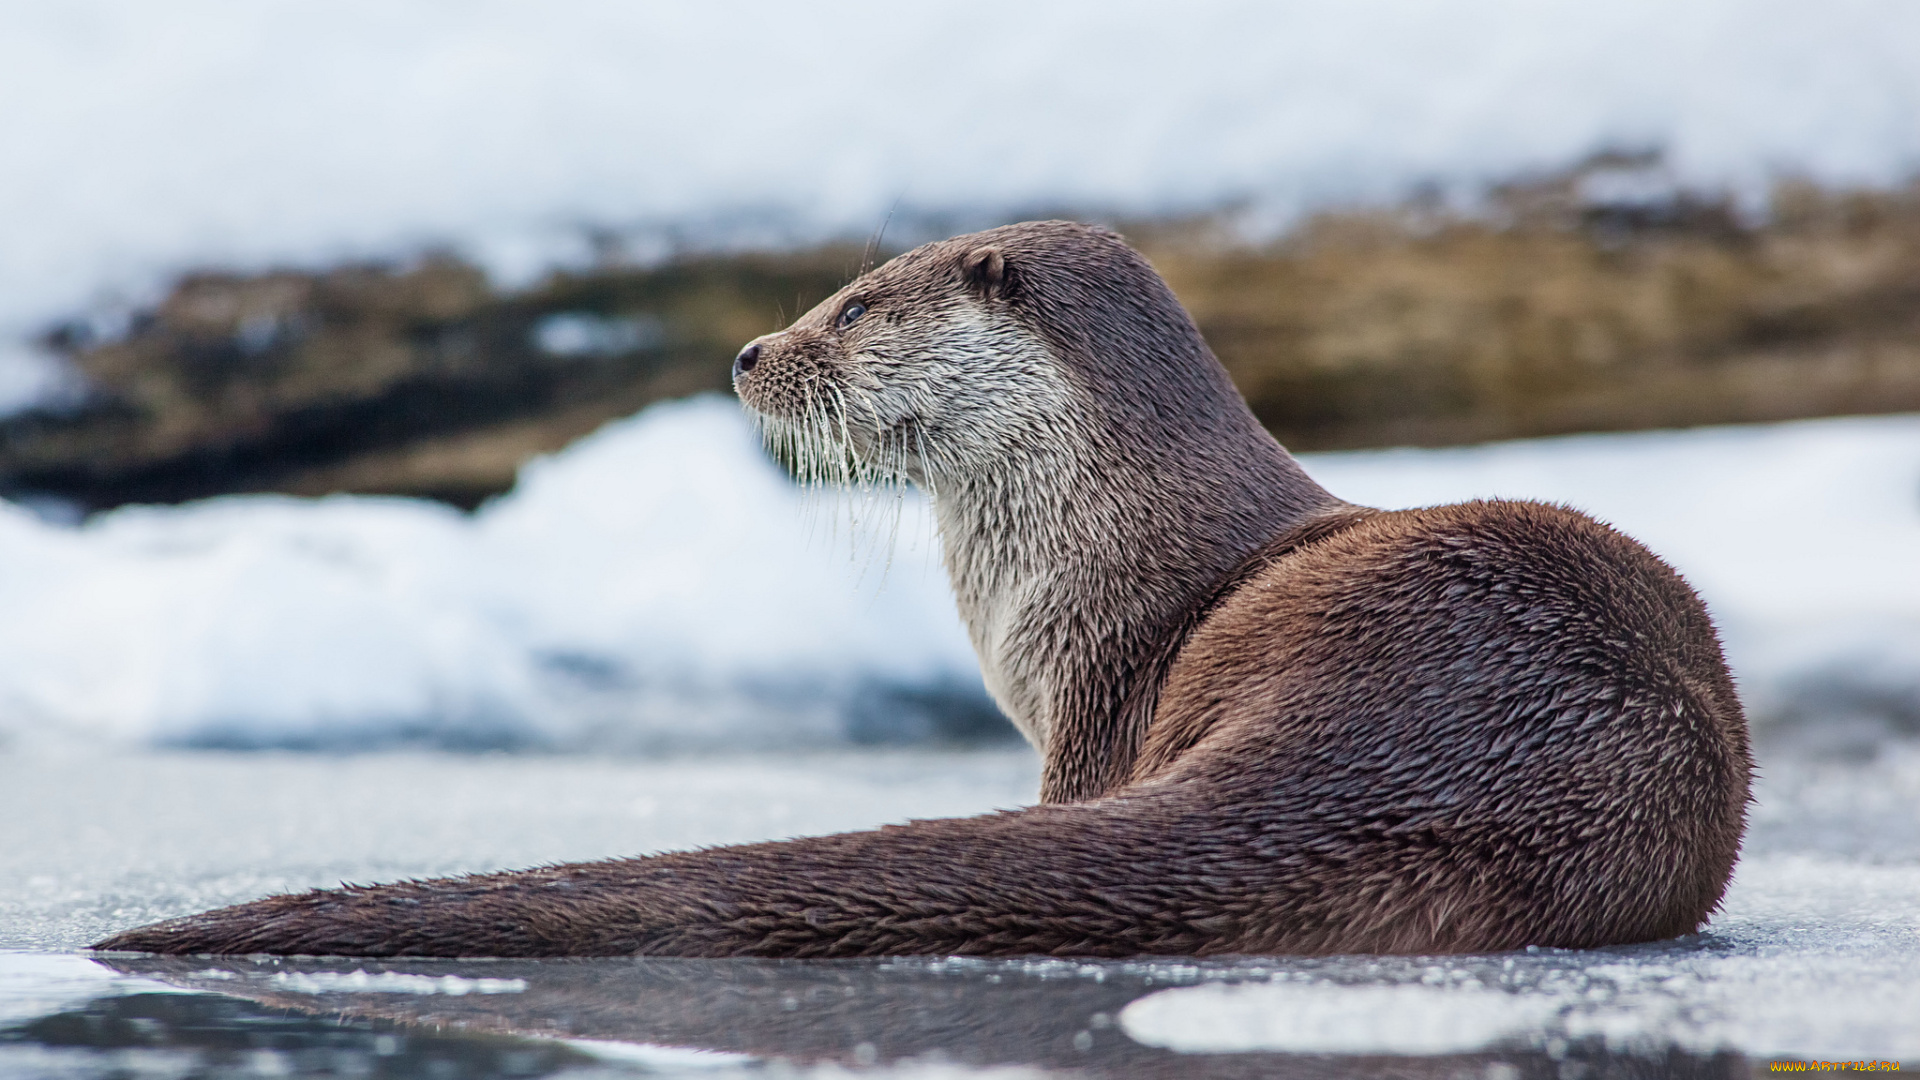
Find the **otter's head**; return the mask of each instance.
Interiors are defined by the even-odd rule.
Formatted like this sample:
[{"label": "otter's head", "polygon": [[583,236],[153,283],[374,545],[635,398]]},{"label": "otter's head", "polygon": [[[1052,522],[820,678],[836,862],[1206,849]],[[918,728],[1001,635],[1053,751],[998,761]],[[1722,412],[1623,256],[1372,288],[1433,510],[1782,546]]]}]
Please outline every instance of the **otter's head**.
[{"label": "otter's head", "polygon": [[1223,407],[1245,410],[1184,311],[1146,261],[1110,231],[1068,222],[1038,222],[1010,226],[924,245],[862,276],[781,331],[750,342],[734,361],[735,390],[804,481],[913,481],[932,488],[1001,467],[1015,456],[1041,462],[1094,447],[1165,446],[1197,423],[1211,428]]}]

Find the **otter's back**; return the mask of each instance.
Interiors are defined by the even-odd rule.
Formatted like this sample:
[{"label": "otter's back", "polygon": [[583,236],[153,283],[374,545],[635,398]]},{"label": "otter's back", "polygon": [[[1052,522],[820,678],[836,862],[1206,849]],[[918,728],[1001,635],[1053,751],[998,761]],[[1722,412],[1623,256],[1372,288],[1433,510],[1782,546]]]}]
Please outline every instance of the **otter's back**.
[{"label": "otter's back", "polygon": [[[1164,683],[1138,776],[1229,790],[1270,842],[1320,852],[1319,885],[1360,897],[1369,874],[1391,883],[1451,881],[1446,900],[1468,938],[1571,945],[1669,936],[1694,930],[1719,900],[1738,850],[1751,767],[1742,714],[1706,609],[1676,573],[1633,540],[1572,510],[1526,502],[1480,502],[1373,516],[1273,562],[1220,603],[1185,645]],[[1508,912],[1532,913],[1531,925],[1475,925]],[[1349,910],[1328,914],[1333,922],[1364,927],[1368,919]],[[1403,919],[1409,906],[1403,897],[1384,906]],[[1354,943],[1392,951],[1391,940]]]}]

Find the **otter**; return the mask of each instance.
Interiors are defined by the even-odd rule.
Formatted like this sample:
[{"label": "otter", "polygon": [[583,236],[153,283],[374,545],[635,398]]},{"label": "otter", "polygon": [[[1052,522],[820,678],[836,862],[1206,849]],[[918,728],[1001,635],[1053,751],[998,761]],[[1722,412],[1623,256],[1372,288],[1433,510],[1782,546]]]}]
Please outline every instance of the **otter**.
[{"label": "otter", "polygon": [[1044,757],[1040,803],[1027,809],[822,837],[279,896],[118,933],[94,948],[156,952],[449,956],[629,955],[819,957],[937,954],[1077,956],[1489,952],[1528,946],[1589,947],[1669,938],[1697,930],[1718,906],[1741,846],[1752,767],[1744,716],[1706,608],[1680,576],[1634,540],[1570,508],[1496,500],[1391,512],[1351,505],[1321,488],[1256,420],[1162,278],[1115,233],[1081,224],[1044,222],[1009,226],[921,246],[862,276],[782,331],[751,342],[734,361],[738,395],[805,478],[915,483],[930,495],[954,592],[991,694]]}]

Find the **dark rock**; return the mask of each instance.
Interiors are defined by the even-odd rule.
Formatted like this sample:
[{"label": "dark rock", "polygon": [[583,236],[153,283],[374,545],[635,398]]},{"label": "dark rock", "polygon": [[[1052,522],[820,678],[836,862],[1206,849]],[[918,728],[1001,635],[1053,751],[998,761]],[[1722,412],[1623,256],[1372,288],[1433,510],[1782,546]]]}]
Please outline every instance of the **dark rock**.
[{"label": "dark rock", "polygon": [[224,493],[253,491],[386,493],[432,497],[469,508],[511,486],[518,464],[658,399],[726,386],[729,361],[741,341],[778,326],[784,313],[831,292],[853,266],[854,255],[833,249],[784,258],[691,258],[648,269],[618,268],[559,274],[524,294],[500,294],[472,266],[437,256],[405,268],[356,264],[322,272],[200,273],[184,277],[156,309],[138,315],[115,337],[78,320],[52,329],[42,340],[72,360],[89,392],[77,406],[29,412],[0,420],[0,496],[64,500],[93,511],[131,502],[175,502]]}]

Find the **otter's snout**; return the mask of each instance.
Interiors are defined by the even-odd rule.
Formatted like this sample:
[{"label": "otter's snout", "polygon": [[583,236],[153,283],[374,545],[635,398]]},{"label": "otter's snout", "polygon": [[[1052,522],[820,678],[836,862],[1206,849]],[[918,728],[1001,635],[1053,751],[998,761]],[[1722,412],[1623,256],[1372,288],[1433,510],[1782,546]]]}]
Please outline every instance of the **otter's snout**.
[{"label": "otter's snout", "polygon": [[755,339],[738,352],[732,364],[732,383],[743,404],[763,416],[790,419],[808,414],[811,399],[827,384],[820,381],[831,369],[835,360],[833,343],[820,334],[792,328]]}]

